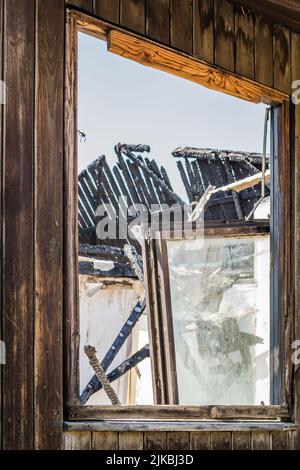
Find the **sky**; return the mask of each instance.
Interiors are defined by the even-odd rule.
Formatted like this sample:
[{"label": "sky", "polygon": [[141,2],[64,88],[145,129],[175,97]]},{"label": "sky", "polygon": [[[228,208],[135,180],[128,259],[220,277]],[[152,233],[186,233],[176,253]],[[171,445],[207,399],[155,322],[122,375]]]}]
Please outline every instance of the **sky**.
[{"label": "sky", "polygon": [[167,170],[174,189],[182,198],[187,199],[176,164],[176,160],[170,153],[177,147],[185,146],[239,150],[253,152],[262,152],[262,147],[265,105],[253,104],[206,88],[194,83],[107,52],[106,42],[79,32],[78,97],[78,129],[86,134],[86,141],[78,144],[79,149],[78,168],[79,172],[99,156],[105,154],[110,166],[115,162],[114,145],[120,142],[130,144],[148,144],[151,148],[150,158],[155,158],[156,162],[164,166]]}]

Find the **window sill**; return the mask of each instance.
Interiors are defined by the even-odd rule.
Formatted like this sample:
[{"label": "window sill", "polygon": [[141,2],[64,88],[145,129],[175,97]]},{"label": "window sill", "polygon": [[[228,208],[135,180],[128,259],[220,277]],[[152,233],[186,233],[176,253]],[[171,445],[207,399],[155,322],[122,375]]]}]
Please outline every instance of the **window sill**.
[{"label": "window sill", "polygon": [[115,432],[134,431],[207,431],[211,432],[216,431],[292,431],[297,428],[295,423],[272,421],[224,421],[220,422],[212,421],[165,421],[151,420],[147,421],[143,420],[101,420],[97,421],[64,421],[64,431],[91,431],[96,432],[115,431]]}]

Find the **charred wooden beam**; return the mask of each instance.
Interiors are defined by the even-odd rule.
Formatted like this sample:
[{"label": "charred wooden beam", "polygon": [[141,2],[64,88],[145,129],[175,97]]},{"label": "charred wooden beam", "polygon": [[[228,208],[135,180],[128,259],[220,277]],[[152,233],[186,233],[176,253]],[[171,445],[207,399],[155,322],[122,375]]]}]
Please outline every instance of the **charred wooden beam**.
[{"label": "charred wooden beam", "polygon": [[193,196],[190,185],[185,172],[183,165],[181,161],[177,161],[177,166],[183,183],[188,197],[190,203],[193,202]]},{"label": "charred wooden beam", "polygon": [[[242,207],[240,201],[239,196],[237,192],[233,190],[232,193],[234,203],[237,213],[239,219],[242,220],[244,219],[244,215]],[[227,180],[230,185],[234,182],[234,178],[232,174],[230,163],[229,162],[227,157],[224,161],[224,165],[227,177]]]},{"label": "charred wooden beam", "polygon": [[122,277],[137,278],[129,263],[128,264],[116,262],[112,262],[113,267],[112,265],[111,269],[103,269],[95,267],[93,262],[85,261],[79,261],[79,275],[88,275],[98,277]]},{"label": "charred wooden beam", "polygon": [[79,243],[79,255],[88,257],[106,259],[106,258],[110,259],[114,259],[119,261],[124,259],[126,262],[127,257],[123,249],[118,247],[107,245],[94,245]]},{"label": "charred wooden beam", "polygon": [[[152,204],[160,204],[160,200],[158,196],[158,192],[157,187],[155,187],[151,178],[147,178],[147,181],[148,187],[151,197]],[[146,156],[145,160],[145,164],[149,167],[150,167],[150,161]]]},{"label": "charred wooden beam", "polygon": [[171,154],[176,158],[190,158],[203,159],[207,160],[209,158],[222,158],[220,159],[228,158],[233,161],[243,161],[246,157],[250,163],[262,163],[262,154],[260,153],[248,152],[231,150],[227,150],[206,148],[181,147],[174,150]]},{"label": "charred wooden beam", "polygon": [[[132,161],[143,170],[145,174],[151,177],[156,183],[160,185],[162,189],[178,203],[183,206],[185,204],[178,195],[171,190],[166,182],[162,178],[157,176],[157,174],[148,167],[142,159],[142,158],[133,154],[133,151],[129,150],[133,147],[120,144],[119,143],[116,147],[118,152],[122,152]],[[140,146],[136,146],[136,148],[138,147]],[[137,151],[139,150],[134,150]]]},{"label": "charred wooden beam", "polygon": [[131,369],[148,357],[150,357],[150,354],[149,345],[144,346],[144,347],[134,354],[129,358],[124,361],[116,368],[110,373],[106,376],[111,383],[112,382],[116,380],[122,376]]},{"label": "charred wooden beam", "polygon": [[144,283],[144,278],[143,265],[142,258],[139,254],[134,246],[127,244],[124,246],[124,250],[132,268],[140,282]]},{"label": "charred wooden beam", "polygon": [[122,195],[127,198],[126,202],[127,207],[130,206],[134,205],[133,204],[130,193],[127,187],[126,188],[125,180],[124,180],[118,167],[116,166],[113,167],[113,172],[116,179],[121,190]]},{"label": "charred wooden beam", "polygon": [[[107,380],[111,383],[115,381],[124,375],[130,370],[136,366],[146,358],[150,357],[149,345],[148,344],[142,348],[130,357],[124,361],[117,367],[107,375]],[[99,387],[97,391],[102,389],[102,384],[103,383],[99,382]],[[80,403],[83,404],[85,403]]]},{"label": "charred wooden beam", "polygon": [[139,204],[140,200],[130,173],[128,169],[127,165],[121,153],[119,152],[117,153],[118,163],[119,169],[120,169],[123,175],[124,180],[125,180],[129,193],[131,196],[133,204]]},{"label": "charred wooden beam", "polygon": [[[165,203],[167,202],[166,195],[161,186],[153,179],[153,183],[155,184],[156,190],[159,197],[159,200],[160,204]],[[153,158],[149,163],[148,168],[156,174],[159,179],[162,179],[162,175],[161,174],[158,166],[155,160]]]}]

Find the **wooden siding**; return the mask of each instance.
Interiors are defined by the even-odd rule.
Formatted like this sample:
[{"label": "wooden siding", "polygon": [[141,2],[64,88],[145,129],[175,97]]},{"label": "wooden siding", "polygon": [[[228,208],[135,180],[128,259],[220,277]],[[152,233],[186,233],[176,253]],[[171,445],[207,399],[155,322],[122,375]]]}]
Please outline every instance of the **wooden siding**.
[{"label": "wooden siding", "polygon": [[[1,54],[5,60],[0,60],[0,75],[7,83],[7,106],[1,106],[0,118],[1,178],[1,218],[4,228],[1,232],[1,339],[5,340],[7,351],[7,366],[1,366],[1,441],[3,449],[55,448],[82,449],[249,449],[271,449],[300,448],[300,431],[190,432],[63,432],[62,365],[63,297],[62,293],[63,265],[63,170],[64,20],[65,16],[63,0],[0,0],[0,32]],[[230,71],[236,72],[287,93],[291,93],[291,80],[300,79],[299,58],[300,36],[284,26],[226,0],[69,0],[64,4],[121,26],[125,30],[137,33]],[[300,285],[300,192],[299,188],[300,128],[300,107],[292,107],[292,123],[295,130],[291,137],[292,148],[293,228],[295,238],[293,271],[296,282]],[[300,428],[300,368],[295,375],[294,417]],[[298,293],[295,300],[297,314],[294,337],[300,338],[300,298]]]},{"label": "wooden siding", "polygon": [[218,431],[210,432],[205,431],[201,432],[187,432],[183,431],[177,432],[102,432],[74,431],[64,433],[64,445],[66,450],[163,450],[275,450],[292,450],[295,448],[294,443],[295,432],[287,431],[256,431],[252,432],[244,431],[231,432],[227,431],[217,432]]},{"label": "wooden siding", "polygon": [[256,14],[247,7],[227,0],[99,0],[71,0],[66,2],[66,6],[76,8],[82,11],[118,25],[127,30],[149,38],[200,59],[269,86],[273,86],[280,91],[290,93],[291,87],[291,53],[290,49],[291,39],[291,31],[287,28],[272,22],[269,18]]}]

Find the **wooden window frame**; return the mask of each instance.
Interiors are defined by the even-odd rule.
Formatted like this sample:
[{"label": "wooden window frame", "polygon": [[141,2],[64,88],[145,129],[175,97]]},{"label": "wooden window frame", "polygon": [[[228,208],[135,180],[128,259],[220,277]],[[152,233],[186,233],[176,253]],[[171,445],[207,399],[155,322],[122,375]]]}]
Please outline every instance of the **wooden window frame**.
[{"label": "wooden window frame", "polygon": [[[65,187],[64,193],[65,207],[64,265],[65,357],[65,398],[64,403],[66,419],[72,421],[97,420],[184,420],[188,422],[196,420],[270,420],[291,418],[292,377],[291,346],[294,317],[293,298],[294,289],[291,268],[291,218],[290,213],[291,197],[290,148],[289,137],[290,123],[289,119],[290,105],[289,95],[283,93],[199,60],[151,41],[123,31],[122,29],[74,10],[68,10],[66,17],[66,64],[65,87],[65,153],[64,175]],[[214,406],[155,405],[147,406],[80,406],[79,397],[79,320],[78,275],[77,173],[77,92],[78,32],[83,32],[107,41],[109,51],[148,66],[156,68],[192,81],[211,89],[255,103],[263,103],[273,106],[277,113],[276,130],[275,156],[272,173],[277,199],[276,209],[272,218],[275,240],[280,256],[277,260],[278,283],[282,287],[280,296],[277,300],[281,312],[280,325],[283,356],[279,362],[285,365],[282,376],[284,403],[279,405],[267,406],[218,406],[217,413]]]},{"label": "wooden window frame", "polygon": [[[153,374],[155,378],[154,390],[155,402],[169,404],[178,404],[178,390],[175,351],[169,269],[167,255],[168,251],[167,246],[167,241],[184,240],[195,241],[201,236],[205,238],[252,238],[259,236],[270,236],[270,224],[268,220],[242,221],[223,221],[208,221],[200,225],[197,231],[197,225],[186,227],[182,224],[171,224],[170,231],[165,231],[161,225],[154,233],[149,226],[148,235],[144,241],[143,248],[143,254],[145,270],[145,277],[149,318],[150,346]],[[271,334],[273,344],[279,347],[279,338]],[[219,405],[214,405],[214,413],[219,414]],[[281,384],[280,376],[276,383]],[[274,377],[271,371],[271,382]],[[284,399],[278,398],[278,403]],[[270,394],[273,398],[272,389]],[[270,362],[272,368],[272,358]]]}]

